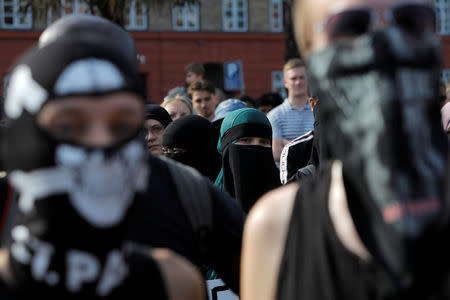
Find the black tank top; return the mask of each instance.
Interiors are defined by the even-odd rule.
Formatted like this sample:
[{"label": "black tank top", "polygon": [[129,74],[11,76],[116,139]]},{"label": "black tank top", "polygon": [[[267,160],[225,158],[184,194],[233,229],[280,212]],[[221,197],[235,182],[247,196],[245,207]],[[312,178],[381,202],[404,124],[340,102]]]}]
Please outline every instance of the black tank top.
[{"label": "black tank top", "polygon": [[[322,165],[314,179],[305,181],[301,186],[295,200],[286,242],[278,276],[277,295],[277,300],[304,299],[313,300],[356,299],[360,300],[373,299],[427,299],[422,292],[418,293],[412,290],[399,292],[394,283],[382,267],[373,260],[367,263],[345,248],[337,236],[330,217],[328,207],[328,198],[331,180],[331,164]],[[432,299],[447,299],[438,296]]]}]

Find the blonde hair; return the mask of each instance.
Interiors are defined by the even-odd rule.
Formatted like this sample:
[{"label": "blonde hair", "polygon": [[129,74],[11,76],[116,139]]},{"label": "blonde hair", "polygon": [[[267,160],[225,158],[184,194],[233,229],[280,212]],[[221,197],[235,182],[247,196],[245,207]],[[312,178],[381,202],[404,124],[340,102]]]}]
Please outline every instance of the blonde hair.
[{"label": "blonde hair", "polygon": [[195,113],[194,112],[190,99],[189,99],[185,96],[181,94],[176,94],[174,95],[166,96],[160,106],[164,108],[170,103],[176,100],[183,102],[188,107],[191,114]]},{"label": "blonde hair", "polygon": [[289,60],[284,64],[283,70],[283,74],[286,74],[287,71],[298,67],[304,67],[304,64],[302,60],[298,58],[294,58]]}]

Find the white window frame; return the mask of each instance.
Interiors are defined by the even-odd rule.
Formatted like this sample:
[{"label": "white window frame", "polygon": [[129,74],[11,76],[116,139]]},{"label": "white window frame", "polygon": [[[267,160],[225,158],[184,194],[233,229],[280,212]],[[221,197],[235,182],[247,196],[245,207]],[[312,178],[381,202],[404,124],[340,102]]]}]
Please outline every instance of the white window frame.
[{"label": "white window frame", "polygon": [[[137,3],[136,0],[130,0],[129,3],[129,12],[128,19],[129,23],[124,27],[128,30],[146,30],[148,27],[148,9],[147,5],[143,2]],[[142,5],[142,7],[143,15],[137,15],[137,5]],[[143,23],[140,25],[138,24],[140,19]]]},{"label": "white window frame", "polygon": [[444,0],[435,0],[434,2],[436,15],[437,19],[437,33],[441,35],[450,35],[450,1]]},{"label": "white window frame", "polygon": [[287,92],[284,83],[284,75],[282,70],[275,70],[277,71],[272,71],[271,74],[272,92],[274,92],[279,93],[282,97],[284,100],[287,96]]},{"label": "white window frame", "polygon": [[[186,2],[182,5],[174,4],[172,8],[172,25],[174,30],[181,31],[198,31],[200,26],[199,25],[200,20],[199,15],[199,4],[197,1],[194,3],[190,3]],[[194,14],[195,22],[194,26],[189,26],[188,21],[188,13],[190,9],[193,9]],[[182,23],[184,24],[180,25],[177,25],[178,13],[181,13]]]},{"label": "white window frame", "polygon": [[66,2],[68,0],[61,0],[61,16],[64,16],[68,14],[65,10],[68,5],[72,5],[72,12],[69,14],[81,14],[81,12],[80,12],[82,8],[85,8],[88,13],[90,13],[90,11],[89,7],[87,3],[81,0],[71,0],[72,4],[71,2],[70,4]]},{"label": "white window frame", "polygon": [[[284,29],[283,22],[283,0],[269,0],[269,13],[270,31],[273,32],[283,32],[283,27]],[[278,18],[275,19],[274,16],[275,13],[278,13]],[[274,6],[275,6],[276,3],[278,5],[278,9],[275,10]],[[275,26],[276,22],[277,24],[278,22],[279,26],[277,29]]]},{"label": "white window frame", "polygon": [[[223,31],[230,32],[244,32],[248,31],[248,0],[222,0],[222,21]],[[243,27],[238,27],[239,20],[238,13],[239,15],[238,1],[242,1],[243,5],[242,9],[243,17],[242,22],[243,20]],[[231,2],[231,17],[226,16],[226,4]],[[226,24],[229,20],[232,22],[232,26],[229,28],[227,28]]]},{"label": "white window frame", "polygon": [[[32,27],[32,14],[31,5],[26,12],[20,12],[20,5],[23,0],[1,0],[1,11],[2,15],[1,22],[2,28],[11,29],[28,29]],[[12,17],[13,20],[13,24],[8,24],[4,22],[7,17]],[[12,6],[13,12],[5,12],[5,6]],[[24,17],[27,23],[20,23],[20,19]]]},{"label": "white window frame", "polygon": [[6,98],[7,88],[9,83],[10,77],[10,73],[5,73],[3,76],[2,80],[3,88],[3,95],[4,99]]}]

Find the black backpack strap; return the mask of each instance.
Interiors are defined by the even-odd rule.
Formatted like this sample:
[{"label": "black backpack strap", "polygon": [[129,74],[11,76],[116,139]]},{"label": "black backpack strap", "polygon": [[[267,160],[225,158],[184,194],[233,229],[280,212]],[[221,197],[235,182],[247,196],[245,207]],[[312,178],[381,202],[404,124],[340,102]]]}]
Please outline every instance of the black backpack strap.
[{"label": "black backpack strap", "polygon": [[160,157],[166,164],[173,179],[178,194],[196,236],[200,250],[202,255],[206,254],[209,236],[212,231],[212,201],[209,188],[205,179],[198,171],[191,167],[183,165],[182,164],[165,157]]}]

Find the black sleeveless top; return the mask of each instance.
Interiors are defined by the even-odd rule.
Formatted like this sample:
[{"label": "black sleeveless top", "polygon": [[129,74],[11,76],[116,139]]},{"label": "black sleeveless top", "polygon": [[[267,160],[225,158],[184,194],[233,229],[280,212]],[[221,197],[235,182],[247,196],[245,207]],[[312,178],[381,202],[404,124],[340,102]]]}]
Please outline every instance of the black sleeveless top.
[{"label": "black sleeveless top", "polygon": [[[345,248],[337,236],[330,217],[328,207],[328,198],[331,180],[331,163],[323,164],[314,179],[303,182],[296,197],[278,277],[277,300],[297,299],[318,300],[356,299],[360,300],[379,299],[429,299],[428,294],[438,294],[437,290],[426,292],[420,289],[404,290],[400,291],[381,266],[373,260],[367,263]],[[450,299],[442,296],[434,295],[435,299]],[[433,276],[428,272],[427,276]]]}]

